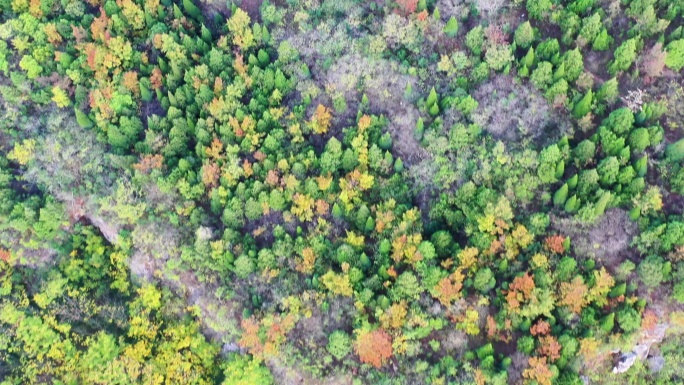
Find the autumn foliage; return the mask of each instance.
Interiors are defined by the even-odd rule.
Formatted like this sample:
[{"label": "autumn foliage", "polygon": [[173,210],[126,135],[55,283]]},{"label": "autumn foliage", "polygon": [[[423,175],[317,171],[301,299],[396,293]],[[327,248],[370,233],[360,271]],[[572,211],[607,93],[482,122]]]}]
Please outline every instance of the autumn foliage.
[{"label": "autumn foliage", "polygon": [[530,357],[529,360],[529,368],[525,369],[523,373],[523,377],[535,381],[540,385],[551,385],[552,383],[553,373],[547,365],[546,363],[546,359],[542,357]]},{"label": "autumn foliage", "polygon": [[506,301],[511,309],[517,309],[520,307],[521,303],[527,301],[532,298],[532,292],[535,288],[535,284],[532,276],[527,273],[523,275],[515,278],[511,284],[507,293],[506,294]]},{"label": "autumn foliage", "polygon": [[565,251],[564,245],[565,239],[562,235],[555,235],[546,238],[544,242],[545,247],[550,251],[557,254],[563,254]]},{"label": "autumn foliage", "polygon": [[382,329],[377,329],[373,331],[360,333],[357,338],[355,344],[355,350],[361,362],[372,365],[376,368],[380,368],[392,355],[392,337]]}]

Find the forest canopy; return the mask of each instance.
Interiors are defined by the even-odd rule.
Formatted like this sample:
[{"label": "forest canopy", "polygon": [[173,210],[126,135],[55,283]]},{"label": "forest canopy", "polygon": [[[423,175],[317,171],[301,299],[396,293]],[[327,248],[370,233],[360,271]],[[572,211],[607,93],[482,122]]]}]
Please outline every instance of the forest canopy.
[{"label": "forest canopy", "polygon": [[672,384],[684,380],[684,9],[677,0],[0,0],[0,377],[0,384],[431,384]]}]

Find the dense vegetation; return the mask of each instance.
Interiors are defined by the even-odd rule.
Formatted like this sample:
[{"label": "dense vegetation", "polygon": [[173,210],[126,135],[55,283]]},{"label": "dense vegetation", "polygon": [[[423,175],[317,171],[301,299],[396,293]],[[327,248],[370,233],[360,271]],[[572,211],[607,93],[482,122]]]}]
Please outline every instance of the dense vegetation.
[{"label": "dense vegetation", "polygon": [[455,384],[679,383],[684,380],[684,18],[684,4],[676,0],[249,0],[221,2],[186,0],[0,0],[0,351],[0,384]]}]

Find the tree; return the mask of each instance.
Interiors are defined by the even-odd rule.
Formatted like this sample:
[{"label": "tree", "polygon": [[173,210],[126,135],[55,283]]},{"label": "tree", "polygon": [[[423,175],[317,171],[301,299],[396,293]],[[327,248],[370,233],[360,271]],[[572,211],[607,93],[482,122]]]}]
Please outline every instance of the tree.
[{"label": "tree", "polygon": [[327,351],[334,357],[338,360],[341,360],[351,352],[352,348],[351,340],[349,336],[344,331],[338,330],[330,335],[327,347]]},{"label": "tree", "polygon": [[523,376],[528,379],[535,381],[540,385],[551,385],[554,374],[549,368],[546,363],[546,358],[542,357],[529,357],[529,368],[525,369],[523,373]]},{"label": "tree", "polygon": [[481,55],[484,42],[485,38],[484,29],[481,25],[479,25],[472,29],[467,33],[465,43],[470,50],[473,54],[479,57]]},{"label": "tree", "polygon": [[553,66],[550,62],[544,61],[539,63],[532,73],[530,77],[530,81],[538,88],[542,90],[547,88],[553,81]]},{"label": "tree", "polygon": [[648,129],[641,127],[632,131],[629,137],[629,145],[631,149],[634,153],[642,153],[650,144],[650,138],[649,134]]},{"label": "tree", "polygon": [[666,155],[669,160],[673,162],[677,162],[684,159],[684,139],[681,139],[676,142],[669,145],[666,149]]},{"label": "tree", "polygon": [[392,355],[392,340],[391,336],[381,329],[377,329],[372,331],[359,331],[354,345],[355,351],[362,363],[369,364],[379,369]]},{"label": "tree", "polygon": [[605,82],[599,89],[596,95],[598,100],[605,102],[610,104],[617,100],[619,94],[617,78],[614,77]]},{"label": "tree", "polygon": [[529,21],[527,21],[519,25],[515,32],[514,36],[514,40],[518,47],[524,48],[528,48],[533,42],[535,37],[534,30],[531,25]]},{"label": "tree", "polygon": [[455,17],[453,15],[448,21],[445,26],[443,31],[447,36],[452,38],[455,37],[458,32],[459,26],[457,21]]},{"label": "tree", "polygon": [[526,4],[526,8],[530,16],[535,19],[541,20],[545,15],[550,10],[552,6],[552,2],[549,0],[527,0]]},{"label": "tree", "polygon": [[52,95],[53,93],[52,99],[55,103],[57,106],[61,108],[69,106],[71,102],[67,93],[59,87],[56,86],[52,88]]},{"label": "tree", "polygon": [[603,28],[599,33],[594,39],[592,45],[592,49],[596,51],[607,51],[610,47],[613,41],[613,39],[609,34],[606,28]]},{"label": "tree", "polygon": [[560,294],[559,305],[563,306],[567,306],[570,311],[579,314],[588,303],[588,297],[587,299],[588,289],[581,276],[577,276],[570,282],[561,282],[560,289]]},{"label": "tree", "polygon": [[667,45],[666,49],[667,55],[665,61],[665,65],[669,68],[675,71],[680,71],[684,66],[684,39],[680,39],[672,42]]},{"label": "tree", "polygon": [[593,93],[590,89],[585,95],[575,106],[573,112],[574,117],[578,119],[583,117],[589,113],[592,109]]},{"label": "tree", "polygon": [[327,132],[330,127],[332,119],[332,115],[329,109],[325,106],[319,104],[317,107],[313,117],[312,118],[310,123],[312,128],[315,133],[319,134],[323,134]]},{"label": "tree", "polygon": [[665,262],[661,257],[654,255],[649,256],[640,263],[637,270],[641,280],[649,289],[653,289],[659,286],[665,279],[664,273],[665,269]]},{"label": "tree", "polygon": [[608,67],[609,72],[614,75],[621,71],[629,69],[634,62],[637,56],[637,40],[634,38],[625,41],[615,50],[614,54],[615,58]]},{"label": "tree", "polygon": [[228,361],[224,374],[225,377],[221,385],[246,385],[257,384],[270,385],[274,383],[273,377],[269,370],[259,361],[247,356],[236,355],[232,360]]},{"label": "tree", "polygon": [[564,205],[567,199],[568,195],[569,188],[567,183],[565,183],[554,193],[553,200],[554,205],[559,207]]},{"label": "tree", "polygon": [[490,45],[487,49],[485,56],[485,60],[488,65],[492,69],[496,71],[501,71],[512,62],[514,58],[512,52],[510,45],[506,44],[498,44],[494,45]]},{"label": "tree", "polygon": [[[231,33],[233,37],[233,43],[243,51],[245,51],[252,47],[255,43],[255,39],[251,28],[250,27],[250,18],[248,14],[240,8],[236,8],[235,11],[227,23],[228,29]],[[184,2],[190,2],[190,0],[184,0]]]},{"label": "tree", "polygon": [[412,14],[416,11],[418,4],[419,0],[396,0],[397,4],[399,7],[400,12],[405,16]]}]

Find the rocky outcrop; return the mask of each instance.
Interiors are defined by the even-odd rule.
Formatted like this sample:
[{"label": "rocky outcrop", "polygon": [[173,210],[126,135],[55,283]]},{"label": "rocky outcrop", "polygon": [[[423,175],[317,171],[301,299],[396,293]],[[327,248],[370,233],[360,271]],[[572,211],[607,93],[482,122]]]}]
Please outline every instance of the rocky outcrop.
[{"label": "rocky outcrop", "polygon": [[669,326],[667,323],[662,323],[657,325],[652,329],[643,331],[638,344],[630,352],[622,353],[617,364],[613,369],[613,373],[619,374],[625,372],[631,368],[637,360],[642,361],[646,360],[652,345],[662,342]]}]

